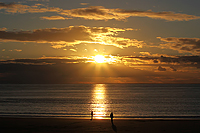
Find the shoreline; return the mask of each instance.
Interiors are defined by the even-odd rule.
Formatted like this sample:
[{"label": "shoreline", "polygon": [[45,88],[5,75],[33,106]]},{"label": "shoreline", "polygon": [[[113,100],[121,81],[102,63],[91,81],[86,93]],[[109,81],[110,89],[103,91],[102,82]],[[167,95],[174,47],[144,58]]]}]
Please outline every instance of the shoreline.
[{"label": "shoreline", "polygon": [[183,133],[181,132],[188,133],[196,133],[200,132],[200,120],[198,119],[174,119],[176,120],[168,119],[116,119],[115,117],[113,123],[111,123],[110,119],[97,119],[89,120],[91,119],[69,118],[31,118],[3,117],[0,116],[0,127],[1,131],[5,133],[20,132],[25,132],[44,133],[42,132],[49,133],[74,132],[112,132],[110,133],[117,132],[137,132],[144,133],[148,132],[159,133]]},{"label": "shoreline", "polygon": [[[140,117],[142,116],[128,117],[122,117],[114,116],[114,119],[124,120],[128,119],[133,120],[138,120],[142,119],[147,120],[155,120],[153,119],[158,120],[200,120],[200,116],[146,116]],[[56,118],[60,119],[58,118],[69,119],[90,119],[91,117],[90,115],[86,116],[44,116],[34,115],[36,116],[32,115],[33,116],[29,115],[0,115],[0,118]],[[108,116],[101,118],[97,117],[93,117],[93,119],[100,120],[98,119],[102,120],[106,120],[111,118]]]}]

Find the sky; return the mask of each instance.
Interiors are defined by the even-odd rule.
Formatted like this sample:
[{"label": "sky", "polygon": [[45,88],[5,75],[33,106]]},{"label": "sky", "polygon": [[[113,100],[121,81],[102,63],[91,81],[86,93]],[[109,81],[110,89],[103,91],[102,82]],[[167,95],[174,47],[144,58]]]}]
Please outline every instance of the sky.
[{"label": "sky", "polygon": [[106,0],[12,0],[0,0],[0,84],[8,83],[35,84],[52,84],[85,83],[200,83],[200,1],[198,0]]}]

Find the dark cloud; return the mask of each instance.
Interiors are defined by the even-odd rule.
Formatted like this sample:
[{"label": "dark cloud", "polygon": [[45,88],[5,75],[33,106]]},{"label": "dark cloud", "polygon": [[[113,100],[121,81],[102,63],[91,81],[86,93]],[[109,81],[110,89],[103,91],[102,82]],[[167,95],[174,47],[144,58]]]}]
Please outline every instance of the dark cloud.
[{"label": "dark cloud", "polygon": [[[55,59],[53,58],[46,58],[42,59],[44,58],[38,59],[16,59],[10,60],[0,61],[0,64],[16,64],[31,65],[49,65],[58,64],[73,63],[79,63],[87,61],[90,61],[90,59],[76,59],[76,57],[72,58],[74,57],[65,59],[59,59],[59,57],[57,57]],[[61,58],[67,58],[65,57],[60,57]]]},{"label": "dark cloud", "polygon": [[156,59],[152,61],[155,63],[159,63],[158,62]]},{"label": "dark cloud", "polygon": [[[34,59],[15,59],[17,60],[12,60],[4,61],[0,62],[0,83],[58,83],[80,83],[84,81],[84,82],[88,83],[92,81],[97,78],[105,79],[104,83],[105,82],[109,82],[107,80],[111,83],[118,82],[114,80],[112,81],[108,79],[128,78],[130,77],[133,78],[137,77],[137,81],[139,79],[144,79],[144,77],[149,76],[151,72],[144,72],[130,68],[126,67],[123,65],[100,64],[90,63],[80,63],[80,60],[78,61],[79,63],[71,63],[70,64],[69,59]],[[100,81],[99,80],[95,81],[95,82],[99,83]],[[71,62],[73,62],[76,60],[71,60]]]},{"label": "dark cloud", "polygon": [[157,57],[150,57],[152,56],[148,57],[141,57],[135,56],[133,57],[125,57],[128,58],[133,58],[143,60],[153,60],[153,62],[158,63],[157,61],[161,62],[162,64],[162,62],[169,63],[197,63],[199,62],[200,64],[200,56],[177,56],[169,57],[171,56],[167,57],[163,56]]},{"label": "dark cloud", "polygon": [[199,63],[200,61],[200,56],[183,56],[169,57],[164,57],[162,56],[159,58],[160,62],[173,63]]},{"label": "dark cloud", "polygon": [[158,39],[160,39],[162,41],[167,42],[167,44],[162,44],[161,46],[165,47],[163,48],[168,48],[168,47],[174,50],[178,50],[180,52],[187,52],[192,53],[196,55],[196,54],[200,54],[200,38],[174,38],[176,37],[164,38],[158,37]]},{"label": "dark cloud", "polygon": [[8,4],[0,2],[0,9],[3,8],[12,8],[17,4],[13,3],[10,3]]},{"label": "dark cloud", "polygon": [[158,68],[159,71],[166,71],[166,69],[160,66]]},{"label": "dark cloud", "polygon": [[6,60],[0,62],[0,84],[10,83],[37,84],[50,84],[48,83],[54,84],[77,83],[196,83],[200,82],[200,74],[187,71],[178,72],[178,71],[174,72],[175,70],[175,66],[171,66],[172,71],[166,71],[166,65],[164,69],[164,67],[160,65],[157,69],[163,72],[155,71],[157,72],[136,69],[132,67],[126,66],[121,64],[115,65],[117,64],[103,64],[89,63],[85,63],[86,59],[71,58],[67,59],[49,58],[50,59],[46,58],[42,59],[24,59]]},{"label": "dark cloud", "polygon": [[65,28],[57,29],[59,28],[45,29],[40,29],[32,31],[0,31],[0,39],[11,40],[21,41],[25,41],[30,42],[28,41],[41,42],[58,42],[62,41],[69,42],[73,42],[76,40],[78,40],[91,41],[90,36],[89,32],[88,34],[85,27],[68,27],[70,28]]},{"label": "dark cloud", "polygon": [[[150,66],[154,67],[156,66],[161,70],[163,69],[159,66],[161,65],[167,67],[169,67],[172,71],[176,71],[178,70],[174,67],[180,68],[181,67],[187,67],[200,68],[200,56],[177,56],[169,57],[171,56],[165,57],[166,56],[154,57],[150,57],[152,56],[146,57],[140,57],[134,56],[136,57],[126,57],[126,59],[122,59],[128,64],[134,63],[133,64],[133,66],[137,66],[138,65],[142,67],[143,66]],[[132,61],[128,60],[130,59],[134,60]]]},{"label": "dark cloud", "polygon": [[171,71],[177,71],[173,66],[169,67],[173,70]]}]

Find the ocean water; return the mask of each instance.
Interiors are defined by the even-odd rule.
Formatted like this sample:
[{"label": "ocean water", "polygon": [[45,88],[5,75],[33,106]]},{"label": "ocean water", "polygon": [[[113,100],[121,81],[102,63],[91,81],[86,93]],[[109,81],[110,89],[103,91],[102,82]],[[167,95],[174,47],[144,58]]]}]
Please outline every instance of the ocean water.
[{"label": "ocean water", "polygon": [[104,119],[109,118],[110,113],[113,112],[115,118],[200,118],[200,84],[66,84],[62,85],[44,84],[0,84],[0,116],[35,117],[67,117],[86,118],[90,118],[91,111],[93,111],[94,117],[96,119]]}]

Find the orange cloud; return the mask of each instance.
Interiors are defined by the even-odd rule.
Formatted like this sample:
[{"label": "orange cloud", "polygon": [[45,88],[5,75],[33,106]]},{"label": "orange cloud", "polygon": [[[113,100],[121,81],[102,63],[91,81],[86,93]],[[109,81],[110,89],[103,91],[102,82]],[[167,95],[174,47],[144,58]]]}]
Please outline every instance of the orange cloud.
[{"label": "orange cloud", "polygon": [[46,16],[42,16],[44,17],[39,17],[43,20],[62,20],[71,19],[73,18],[68,18],[60,16],[52,16],[48,17]]},{"label": "orange cloud", "polygon": [[80,5],[88,5],[90,3],[80,3]]},{"label": "orange cloud", "polygon": [[[72,17],[76,17],[81,18],[93,20],[109,20],[113,19],[118,20],[124,20],[130,17],[148,17],[154,19],[163,19],[169,21],[187,21],[196,19],[200,19],[200,16],[190,15],[186,14],[176,13],[168,11],[162,12],[145,11],[133,10],[127,10],[118,8],[114,9],[108,9],[102,6],[92,6],[85,8],[80,8],[68,10],[64,10],[60,8],[50,7],[45,6],[41,4],[37,4],[33,6],[24,5],[12,3],[11,4],[7,4],[0,2],[0,10],[4,8],[7,13],[36,13],[53,12],[57,13],[61,15]],[[84,5],[86,5],[86,3],[81,3]],[[53,19],[48,19],[51,20]]]},{"label": "orange cloud", "polygon": [[14,49],[14,51],[19,52],[23,51],[20,49]]},{"label": "orange cloud", "polygon": [[2,28],[0,28],[0,31],[6,31],[8,29],[4,27]]},{"label": "orange cloud", "polygon": [[109,20],[111,19],[122,20],[126,19],[130,17],[147,17],[155,19],[163,19],[169,21],[187,21],[200,18],[199,16],[183,14],[179,13],[169,12],[161,12],[143,11],[134,10],[116,9],[107,9],[102,6],[92,6],[85,8],[81,8],[68,10],[64,10],[59,14],[73,17],[78,17],[86,19],[101,20]]},{"label": "orange cloud", "polygon": [[139,41],[135,39],[124,38],[122,37],[116,36],[119,34],[128,30],[135,30],[133,29],[125,29],[106,27],[96,27],[76,26],[69,26],[71,27],[61,28],[56,28],[38,29],[31,31],[0,31],[0,41],[11,41],[28,42],[47,43],[51,43],[53,48],[61,48],[67,46],[73,46],[79,44],[94,44],[109,45],[121,48],[123,48],[131,46],[137,47],[141,47],[146,44],[142,41]]},{"label": "orange cloud", "polygon": [[132,10],[116,9],[112,9],[114,15],[122,16],[127,18],[128,17],[147,17],[155,19],[163,19],[169,21],[187,21],[195,19],[200,19],[200,17],[198,16],[184,14],[171,12],[160,12],[144,11]]},{"label": "orange cloud", "polygon": [[0,10],[2,9],[6,9],[4,10],[8,13],[37,13],[52,12],[59,12],[63,9],[51,7],[47,7],[41,4],[35,4],[34,6],[30,6],[26,5],[18,4],[13,3],[7,4],[0,2]]},{"label": "orange cloud", "polygon": [[76,52],[78,51],[75,49],[70,49],[71,51]]},{"label": "orange cloud", "polygon": [[85,8],[81,8],[68,10],[64,10],[59,14],[68,16],[73,17],[78,17],[86,19],[101,20],[105,20],[114,19],[119,20],[124,19],[127,17],[123,17],[123,18],[117,15],[113,15],[113,13],[109,11],[111,10],[105,8],[102,6],[92,6]]}]

